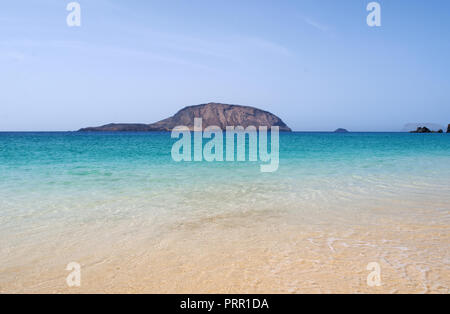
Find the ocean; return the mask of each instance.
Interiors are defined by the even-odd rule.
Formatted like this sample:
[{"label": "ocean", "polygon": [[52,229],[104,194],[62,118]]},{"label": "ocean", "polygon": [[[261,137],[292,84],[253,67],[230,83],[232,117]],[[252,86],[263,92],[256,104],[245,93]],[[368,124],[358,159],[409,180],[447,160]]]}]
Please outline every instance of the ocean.
[{"label": "ocean", "polygon": [[[176,140],[167,133],[98,133],[56,132],[52,133],[0,133],[0,292],[55,292],[68,293],[116,292],[187,293],[298,293],[307,292],[402,293],[449,293],[450,282],[450,134],[370,133],[280,133],[279,169],[274,173],[261,173],[259,162],[174,162],[170,151]],[[66,268],[72,261],[81,265],[81,286],[69,288],[66,279],[70,272]],[[380,265],[381,281],[375,286],[368,284],[369,263]]]}]

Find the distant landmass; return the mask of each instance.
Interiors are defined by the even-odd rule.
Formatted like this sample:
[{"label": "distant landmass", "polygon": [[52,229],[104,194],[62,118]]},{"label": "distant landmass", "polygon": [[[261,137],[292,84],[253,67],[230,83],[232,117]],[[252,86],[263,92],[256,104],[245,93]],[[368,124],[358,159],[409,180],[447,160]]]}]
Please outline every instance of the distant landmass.
[{"label": "distant landmass", "polygon": [[[441,126],[434,124],[432,125],[435,127],[429,127],[430,126],[429,123],[427,127],[426,123],[425,125],[418,124],[420,125],[414,130],[408,131],[411,133],[444,133],[445,128]],[[447,128],[447,133],[450,133],[450,123]]]},{"label": "distant landmass", "polygon": [[402,132],[411,132],[419,130],[417,129],[425,127],[431,131],[435,131],[444,130],[444,126],[439,124],[433,123],[408,123],[403,127]]},{"label": "distant landmass", "polygon": [[349,133],[349,131],[343,128],[338,128],[338,129],[333,132],[335,133]]},{"label": "distant landmass", "polygon": [[412,133],[444,133],[442,129],[440,129],[437,131],[433,131],[429,129],[426,127],[418,127],[417,130],[409,132]]},{"label": "distant landmass", "polygon": [[278,126],[281,132],[290,132],[292,131],[280,118],[269,112],[252,107],[217,103],[208,103],[199,105],[186,107],[171,117],[152,124],[129,124],[123,123],[117,124],[113,123],[102,126],[85,128],[78,130],[81,132],[118,132],[122,131],[135,132],[146,132],[171,131],[178,126],[186,126],[192,131],[194,127],[194,118],[202,118],[203,122],[203,128],[211,126],[217,126],[224,130],[229,126],[241,126],[245,128],[249,126],[256,126],[254,127],[266,126],[270,128],[272,126]]}]

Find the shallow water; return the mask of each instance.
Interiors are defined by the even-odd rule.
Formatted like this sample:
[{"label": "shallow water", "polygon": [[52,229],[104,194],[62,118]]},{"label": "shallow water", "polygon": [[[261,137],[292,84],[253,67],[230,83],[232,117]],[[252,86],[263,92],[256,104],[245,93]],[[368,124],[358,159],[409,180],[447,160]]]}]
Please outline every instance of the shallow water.
[{"label": "shallow water", "polygon": [[[280,134],[280,169],[274,173],[260,173],[258,163],[184,163],[175,163],[170,156],[173,141],[168,133],[130,133],[108,134],[64,133],[0,133],[0,292],[162,292],[202,293],[207,292],[251,293],[349,292],[376,293],[389,292],[448,293],[450,283],[450,136],[446,134],[359,133],[353,134],[306,133]],[[72,261],[82,265],[82,285],[78,288],[68,288],[65,279],[69,272],[65,268]],[[381,287],[368,287],[366,266],[372,262],[381,264]]]}]

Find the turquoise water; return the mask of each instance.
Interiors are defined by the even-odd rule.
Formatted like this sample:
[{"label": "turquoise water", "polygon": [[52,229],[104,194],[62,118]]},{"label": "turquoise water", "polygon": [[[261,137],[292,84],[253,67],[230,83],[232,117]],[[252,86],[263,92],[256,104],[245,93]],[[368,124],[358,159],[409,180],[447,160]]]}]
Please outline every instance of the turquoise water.
[{"label": "turquoise water", "polygon": [[[171,157],[171,148],[175,140],[170,138],[170,133],[0,133],[0,227],[3,273],[0,277],[0,285],[11,285],[11,278],[4,274],[19,264],[26,268],[29,255],[38,260],[44,250],[61,250],[61,255],[68,254],[62,247],[76,247],[78,251],[96,250],[95,242],[116,239],[133,242],[136,238],[156,239],[170,234],[175,227],[214,220],[217,224],[217,217],[241,217],[233,223],[240,224],[273,217],[294,221],[296,217],[309,226],[332,222],[348,227],[354,224],[381,225],[387,218],[415,222],[430,219],[448,226],[450,201],[450,134],[366,133],[335,134],[327,133],[304,133],[280,134],[280,166],[276,173],[260,173],[259,162],[188,162],[175,163]],[[13,278],[20,278],[20,273]]]},{"label": "turquoise water", "polygon": [[[233,171],[248,171],[248,175],[265,176],[255,171],[259,167],[251,163],[198,163],[194,165],[187,163],[175,163],[170,156],[171,148],[175,140],[171,139],[169,133],[121,133],[117,134],[59,133],[0,133],[0,168],[2,175],[2,186],[17,187],[30,184],[35,188],[43,188],[47,185],[83,186],[90,180],[96,180],[104,185],[113,182],[136,182],[134,175],[142,170],[155,179],[164,178],[166,171],[172,171],[182,175],[183,170],[211,170],[230,169],[229,175],[234,175]],[[308,172],[306,167],[318,174],[334,171],[353,173],[366,169],[367,172],[406,172],[424,175],[434,170],[447,170],[450,150],[450,136],[435,134],[371,133],[336,134],[324,133],[281,133],[280,146],[280,170],[272,176],[277,177],[289,174],[293,169]],[[425,168],[429,161],[438,161],[434,168]],[[151,183],[153,179],[148,178],[147,183]],[[34,180],[39,180],[40,184],[36,185]]]},{"label": "turquoise water", "polygon": [[[103,214],[97,210],[91,211],[93,200],[108,202],[122,195],[136,196],[116,215],[120,217],[134,214],[136,204],[158,201],[158,214],[173,206],[164,202],[174,202],[178,194],[204,190],[206,199],[209,190],[212,196],[225,190],[232,194],[238,193],[242,186],[259,186],[259,190],[245,196],[251,198],[274,193],[273,202],[291,190],[314,191],[333,189],[351,191],[352,187],[358,186],[361,193],[366,187],[368,194],[376,184],[395,189],[408,188],[415,184],[431,184],[439,190],[450,186],[450,137],[446,134],[360,133],[347,134],[309,133],[280,134],[280,166],[276,173],[260,173],[259,162],[174,162],[171,157],[171,148],[175,140],[170,138],[169,133],[0,133],[0,223],[13,226],[21,215],[40,220],[66,215],[81,221]],[[85,206],[74,212],[70,209]],[[239,202],[245,204],[246,200],[238,198]],[[21,224],[29,222],[20,220]]]}]

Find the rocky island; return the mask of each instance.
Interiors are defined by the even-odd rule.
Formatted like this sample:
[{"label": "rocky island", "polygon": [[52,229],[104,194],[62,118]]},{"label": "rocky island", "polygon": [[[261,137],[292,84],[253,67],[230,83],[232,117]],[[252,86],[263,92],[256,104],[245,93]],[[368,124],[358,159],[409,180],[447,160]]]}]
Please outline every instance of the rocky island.
[{"label": "rocky island", "polygon": [[338,128],[338,129],[333,132],[336,133],[348,133],[350,132],[346,129],[342,128]]},{"label": "rocky island", "polygon": [[278,126],[281,132],[290,132],[292,131],[280,118],[269,112],[252,107],[217,103],[210,103],[199,105],[186,107],[171,117],[152,124],[109,124],[98,127],[91,127],[80,129],[79,132],[148,132],[171,131],[178,126],[186,126],[193,131],[194,123],[194,118],[203,118],[203,128],[210,126],[219,126],[223,131],[228,126],[241,126],[245,128],[249,126],[253,126],[257,127],[266,126],[269,128],[272,126]]},{"label": "rocky island", "polygon": [[401,132],[407,132],[409,133],[414,132],[418,130],[418,128],[423,128],[425,127],[431,131],[437,131],[441,129],[443,130],[444,128],[444,126],[440,124],[436,123],[426,122],[421,122],[417,123],[409,123],[405,124]]},{"label": "rocky island", "polygon": [[418,127],[417,130],[409,132],[412,133],[444,133],[442,129],[441,129],[437,131],[433,131],[428,128],[425,126],[423,127]]}]

